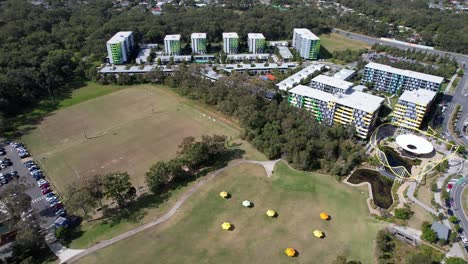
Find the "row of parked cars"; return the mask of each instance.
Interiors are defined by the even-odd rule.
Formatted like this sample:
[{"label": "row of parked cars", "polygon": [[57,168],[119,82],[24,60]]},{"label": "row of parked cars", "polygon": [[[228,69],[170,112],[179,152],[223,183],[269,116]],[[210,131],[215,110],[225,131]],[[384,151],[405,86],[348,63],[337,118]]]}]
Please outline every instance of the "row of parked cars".
[{"label": "row of parked cars", "polygon": [[[43,194],[51,209],[56,216],[62,216],[60,217],[66,216],[66,212],[60,199],[53,193],[49,182],[45,179],[45,175],[39,166],[32,160],[23,163],[23,164],[37,183],[37,186],[41,189],[41,193]],[[26,152],[29,157],[29,153],[24,145],[17,143],[13,142],[11,146],[15,147],[18,152],[18,154]]]},{"label": "row of parked cars", "polygon": [[11,142],[10,145],[15,148],[18,153],[18,154],[22,160],[23,159],[31,156],[30,155],[30,154],[26,147],[21,143]]}]

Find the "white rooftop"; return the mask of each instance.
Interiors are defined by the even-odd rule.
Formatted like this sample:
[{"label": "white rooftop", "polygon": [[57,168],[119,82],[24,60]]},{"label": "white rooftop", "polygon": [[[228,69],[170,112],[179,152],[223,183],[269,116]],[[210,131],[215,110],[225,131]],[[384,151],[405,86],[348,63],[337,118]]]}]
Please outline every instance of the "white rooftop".
[{"label": "white rooftop", "polygon": [[325,66],[322,64],[313,64],[309,66],[296,73],[285,79],[277,84],[276,85],[280,90],[287,91],[287,90],[292,88],[301,81],[308,77],[317,71],[319,71]]},{"label": "white rooftop", "polygon": [[191,36],[191,38],[196,38],[194,39],[201,38],[206,38],[206,33],[192,33]]},{"label": "white rooftop", "polygon": [[132,31],[119,31],[121,32],[117,32],[112,38],[107,41],[107,43],[113,44],[114,43],[119,43],[123,41],[127,38],[132,35]]},{"label": "white rooftop", "polygon": [[234,32],[225,32],[222,34],[223,38],[238,38],[238,34]]},{"label": "white rooftop", "polygon": [[417,154],[426,154],[431,153],[434,149],[433,145],[428,141],[425,138],[411,134],[403,134],[405,135],[400,135],[396,137],[396,142],[400,147],[409,152],[411,152]]},{"label": "white rooftop", "polygon": [[317,99],[327,102],[331,101],[335,102],[339,104],[370,113],[373,113],[380,108],[381,105],[384,100],[384,98],[365,93],[358,91],[352,91],[352,93],[339,95],[336,95],[329,93],[307,86],[302,85],[298,85],[288,92]]},{"label": "white rooftop", "polygon": [[261,33],[248,33],[248,38],[251,39],[265,39],[264,35]]},{"label": "white rooftop", "polygon": [[333,77],[337,79],[346,80],[352,76],[355,72],[354,70],[344,69],[346,68],[342,69],[339,72],[335,73]]},{"label": "white rooftop", "polygon": [[341,89],[341,90],[345,91],[354,85],[353,84],[353,83],[346,81],[342,80],[332,77],[324,75],[319,75],[312,79],[312,82],[315,82],[331,86],[337,88]]},{"label": "white rooftop", "polygon": [[181,36],[180,34],[175,34],[173,35],[166,35],[164,39],[165,40],[180,40]]},{"label": "white rooftop", "polygon": [[416,104],[419,104],[425,106],[429,104],[434,98],[436,94],[436,92],[428,90],[422,89],[417,89],[419,90],[415,90],[409,91],[410,90],[405,90],[399,98],[399,100],[401,100]]},{"label": "white rooftop", "polygon": [[370,68],[401,75],[413,78],[415,78],[432,82],[440,84],[443,82],[444,78],[439,76],[432,75],[418,72],[408,70],[404,70],[392,67],[387,65],[371,62],[366,65],[366,68]]},{"label": "white rooftop", "polygon": [[289,47],[283,46],[279,46],[277,47],[280,54],[283,59],[292,59],[293,57],[293,55],[288,48]]},{"label": "white rooftop", "polygon": [[300,34],[301,34],[302,38],[305,38],[313,40],[319,40],[319,37],[318,37],[314,34],[308,29],[304,28],[294,28],[294,32]]}]

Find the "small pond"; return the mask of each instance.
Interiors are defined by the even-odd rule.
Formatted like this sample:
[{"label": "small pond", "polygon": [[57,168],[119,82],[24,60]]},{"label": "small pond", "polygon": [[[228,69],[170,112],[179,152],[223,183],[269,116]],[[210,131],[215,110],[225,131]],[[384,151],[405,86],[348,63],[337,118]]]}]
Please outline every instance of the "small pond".
[{"label": "small pond", "polygon": [[386,154],[386,155],[389,165],[393,167],[401,166],[405,167],[410,173],[411,171],[412,166],[420,165],[421,161],[422,160],[417,159],[411,159],[403,157],[396,151],[390,147],[386,146],[385,146],[380,149]]},{"label": "small pond", "polygon": [[392,205],[393,201],[391,191],[393,183],[394,181],[384,176],[377,171],[373,170],[365,169],[358,169],[349,177],[348,182],[355,184],[358,184],[364,182],[369,182],[372,187],[372,192],[374,200],[374,204],[379,207],[384,209],[388,209]]}]

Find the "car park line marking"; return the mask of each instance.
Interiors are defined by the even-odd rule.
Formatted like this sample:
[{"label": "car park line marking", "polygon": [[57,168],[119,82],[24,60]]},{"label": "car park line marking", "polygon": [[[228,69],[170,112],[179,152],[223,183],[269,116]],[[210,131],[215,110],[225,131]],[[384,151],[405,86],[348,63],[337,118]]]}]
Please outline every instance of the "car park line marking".
[{"label": "car park line marking", "polygon": [[46,198],[43,196],[39,196],[41,197],[38,197],[32,200],[31,203],[33,204],[38,202]]}]

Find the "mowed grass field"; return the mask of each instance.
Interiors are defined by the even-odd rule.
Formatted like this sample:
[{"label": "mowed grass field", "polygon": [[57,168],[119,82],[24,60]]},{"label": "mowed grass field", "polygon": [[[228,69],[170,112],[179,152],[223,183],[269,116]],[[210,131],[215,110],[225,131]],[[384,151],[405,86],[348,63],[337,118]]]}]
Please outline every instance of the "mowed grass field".
[{"label": "mowed grass field", "polygon": [[[68,186],[91,175],[120,171],[128,171],[135,187],[145,186],[144,174],[155,161],[172,159],[176,154],[178,146],[184,137],[193,136],[197,138],[204,134],[221,134],[235,139],[240,133],[238,128],[230,123],[222,121],[216,116],[190,103],[163,86],[143,85],[121,88],[117,92],[116,87],[102,88],[93,85],[76,91],[72,97],[62,102],[64,107],[50,114],[32,131],[20,140],[28,146],[34,157],[46,172],[56,190],[63,193]],[[87,97],[94,98],[83,102]]]},{"label": "mowed grass field", "polygon": [[324,34],[319,36],[320,38],[321,46],[322,46],[330,52],[336,51],[339,50],[344,50],[348,49],[355,50],[370,48],[370,45],[361,41],[353,40],[339,34],[333,33],[329,33],[331,34]]},{"label": "mowed grass field", "polygon": [[[97,263],[258,263],[330,263],[340,254],[365,263],[372,263],[373,255],[373,244],[377,231],[385,225],[370,217],[366,205],[367,191],[363,188],[353,188],[337,182],[331,176],[292,170],[285,163],[281,162],[276,165],[274,175],[270,178],[266,177],[264,169],[260,165],[245,164],[227,170],[205,185],[187,201],[169,221],[98,251],[82,259],[78,263],[86,264]],[[285,247],[294,247],[300,254],[295,258],[288,258],[284,253]],[[234,230],[228,232],[221,229],[221,223],[228,221],[234,225]],[[321,211],[327,211],[332,217],[331,221],[323,221],[318,217]],[[278,218],[268,218],[265,213],[268,208],[278,211]],[[327,236],[323,239],[315,238],[312,233],[315,229],[322,230]],[[227,191],[233,196],[227,200],[220,198],[218,193],[223,190]],[[253,208],[244,208],[241,204],[246,198],[254,203]]]}]

